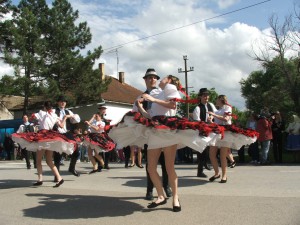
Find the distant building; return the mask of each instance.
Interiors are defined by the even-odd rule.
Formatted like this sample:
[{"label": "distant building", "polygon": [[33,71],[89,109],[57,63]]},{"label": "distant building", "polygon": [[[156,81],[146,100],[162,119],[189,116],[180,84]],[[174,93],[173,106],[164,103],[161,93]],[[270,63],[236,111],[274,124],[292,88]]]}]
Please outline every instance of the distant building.
[{"label": "distant building", "polygon": [[[103,101],[96,103],[71,107],[70,108],[73,112],[80,115],[82,121],[90,119],[92,115],[98,112],[98,107],[104,104],[107,108],[106,118],[112,120],[111,123],[113,125],[120,121],[123,115],[127,112],[131,110],[135,100],[137,96],[143,93],[143,92],[125,83],[125,73],[120,71],[118,79],[112,77],[112,82],[109,84],[107,92],[101,94]],[[16,96],[0,96],[0,120],[18,119],[22,118],[24,97]],[[42,106],[44,100],[39,97],[34,98],[29,98],[29,105],[33,104]],[[103,63],[100,63],[99,66],[101,81],[111,76],[105,75],[105,68]]]}]

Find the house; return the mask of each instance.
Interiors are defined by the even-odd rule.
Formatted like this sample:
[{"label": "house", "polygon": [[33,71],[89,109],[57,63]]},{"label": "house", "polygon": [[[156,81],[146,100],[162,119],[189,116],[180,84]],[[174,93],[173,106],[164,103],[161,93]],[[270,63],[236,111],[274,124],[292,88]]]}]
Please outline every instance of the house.
[{"label": "house", "polygon": [[[89,120],[92,116],[92,115],[98,111],[97,109],[100,105],[104,105],[107,107],[106,114],[106,119],[112,120],[111,125],[118,123],[122,118],[124,114],[131,110],[135,101],[137,97],[143,93],[143,92],[125,83],[125,73],[120,71],[118,79],[112,77],[112,82],[109,84],[107,92],[101,94],[101,96],[104,101],[96,104],[86,105],[82,106],[78,106],[70,108],[74,113],[79,114],[82,120]],[[105,68],[103,63],[99,63],[99,68],[101,80],[108,78],[109,76],[105,74]]]},{"label": "house", "polygon": [[[131,110],[134,102],[138,95],[142,94],[143,92],[125,83],[125,72],[119,72],[119,76],[117,80],[117,78],[111,77],[113,81],[109,84],[107,92],[101,94],[103,101],[96,103],[72,107],[68,108],[76,114],[79,114],[81,118],[81,121],[89,120],[98,110],[99,105],[104,105],[104,103],[107,108],[106,113],[106,118],[112,120],[111,123],[113,125],[120,121],[125,113]],[[0,103],[3,103],[3,106],[0,110],[0,116],[1,114],[0,120],[5,119],[18,119],[22,118],[24,97],[16,96],[7,96],[0,98]],[[99,66],[101,80],[109,78],[111,76],[105,75],[105,70],[104,63],[100,63]],[[43,99],[37,97],[35,98],[30,98],[29,100],[30,104],[38,105],[42,105]],[[30,110],[29,110],[30,113],[35,112]],[[9,114],[6,116],[4,115]]]}]

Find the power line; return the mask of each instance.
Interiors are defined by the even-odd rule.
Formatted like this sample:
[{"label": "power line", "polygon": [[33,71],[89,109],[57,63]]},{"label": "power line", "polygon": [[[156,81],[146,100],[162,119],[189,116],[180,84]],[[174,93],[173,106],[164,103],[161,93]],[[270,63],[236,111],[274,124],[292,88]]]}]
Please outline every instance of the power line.
[{"label": "power line", "polygon": [[125,45],[127,45],[138,41],[143,40],[160,35],[167,33],[184,28],[190,26],[203,22],[205,22],[214,19],[240,11],[260,5],[270,1],[272,0],[267,0],[263,1],[250,5],[225,13],[212,17],[202,20],[186,25],[175,28],[165,31],[148,36],[138,39],[131,41],[118,45],[102,50],[104,51],[116,48],[119,48]]}]

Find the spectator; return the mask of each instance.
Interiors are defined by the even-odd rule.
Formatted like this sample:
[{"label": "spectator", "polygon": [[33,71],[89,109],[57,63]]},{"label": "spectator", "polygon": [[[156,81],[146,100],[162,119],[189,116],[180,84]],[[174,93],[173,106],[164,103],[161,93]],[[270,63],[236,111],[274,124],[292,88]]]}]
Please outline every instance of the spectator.
[{"label": "spectator", "polygon": [[285,128],[285,124],[283,120],[279,111],[276,111],[272,117],[272,131],[273,139],[272,141],[273,145],[273,149],[274,159],[276,163],[282,163],[282,159],[283,137],[283,132]]}]

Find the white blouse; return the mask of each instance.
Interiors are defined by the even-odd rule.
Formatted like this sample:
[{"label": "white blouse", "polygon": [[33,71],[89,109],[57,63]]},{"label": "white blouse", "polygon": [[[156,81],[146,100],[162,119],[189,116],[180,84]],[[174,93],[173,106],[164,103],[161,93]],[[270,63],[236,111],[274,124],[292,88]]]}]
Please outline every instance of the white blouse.
[{"label": "white blouse", "polygon": [[[225,114],[230,114],[231,116],[232,111],[232,108],[228,105],[223,105],[222,108],[221,108],[214,113],[221,116],[227,115]],[[232,117],[230,116],[230,119],[228,121],[224,121],[219,119],[215,117],[214,120],[214,122],[220,125],[231,125],[232,123]]]},{"label": "white blouse", "polygon": [[53,127],[59,120],[58,116],[56,114],[54,109],[53,109],[48,112],[41,110],[37,113],[34,114],[35,117],[38,121],[39,125],[39,129],[42,129],[51,130]]},{"label": "white blouse", "polygon": [[[174,98],[176,98],[180,99],[181,97],[175,85],[171,84],[166,84],[166,85],[163,91],[160,89],[155,91],[156,97],[157,99],[164,100],[168,101]],[[149,112],[151,117],[152,117],[160,115],[169,116],[175,116],[177,111],[177,109],[173,109],[167,108],[157,103],[152,103],[152,104],[151,108]]]}]

